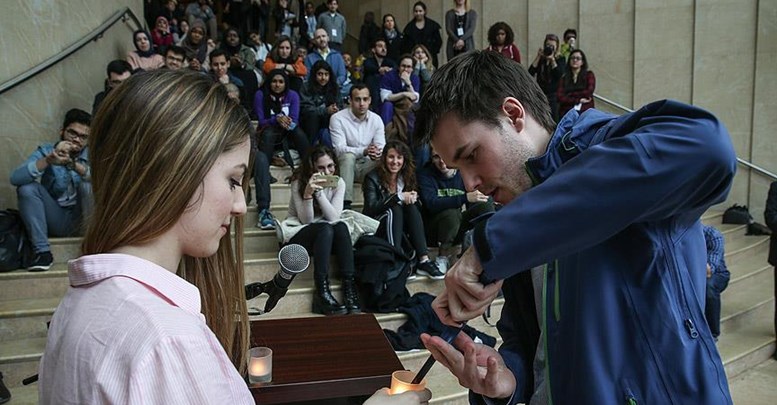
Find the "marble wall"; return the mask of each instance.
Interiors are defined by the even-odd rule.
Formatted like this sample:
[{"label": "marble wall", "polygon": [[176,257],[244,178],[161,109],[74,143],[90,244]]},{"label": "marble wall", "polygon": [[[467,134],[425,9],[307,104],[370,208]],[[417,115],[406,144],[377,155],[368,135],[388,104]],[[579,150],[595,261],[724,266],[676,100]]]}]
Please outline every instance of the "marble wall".
[{"label": "marble wall", "polygon": [[[90,112],[94,95],[102,89],[106,64],[112,59],[123,58],[128,50],[133,49],[131,35],[135,26],[129,23],[119,22],[107,31],[99,40],[92,42],[60,63],[18,86],[0,95],[0,136],[4,145],[0,162],[0,209],[16,206],[16,195],[8,180],[13,169],[28,157],[39,143],[57,141],[65,112],[71,108],[79,108]],[[6,0],[3,4],[5,12],[0,15],[0,53],[4,59],[0,66],[0,83],[4,83],[30,69],[76,42],[107,20],[117,11],[129,6],[142,22],[142,0],[72,0],[67,2],[52,0]]]},{"label": "marble wall", "polygon": [[[597,94],[630,108],[637,108],[653,100],[671,98],[701,106],[715,113],[729,129],[738,156],[777,174],[777,147],[772,130],[777,127],[777,67],[777,2],[752,0],[471,0],[470,4],[480,15],[475,43],[487,47],[487,29],[494,22],[505,21],[514,29],[524,65],[528,67],[547,33],[561,34],[570,27],[578,29],[578,46],[586,52],[591,68],[597,75]],[[756,220],[763,221],[763,207],[770,180],[740,165],[727,205],[734,203],[749,204]],[[340,0],[340,8],[356,13],[348,19],[351,33],[357,34],[364,12],[371,10],[378,16],[389,12],[397,16],[398,26],[403,27],[412,17],[413,0]],[[430,17],[442,23],[445,11],[453,6],[453,0],[426,0]]]}]

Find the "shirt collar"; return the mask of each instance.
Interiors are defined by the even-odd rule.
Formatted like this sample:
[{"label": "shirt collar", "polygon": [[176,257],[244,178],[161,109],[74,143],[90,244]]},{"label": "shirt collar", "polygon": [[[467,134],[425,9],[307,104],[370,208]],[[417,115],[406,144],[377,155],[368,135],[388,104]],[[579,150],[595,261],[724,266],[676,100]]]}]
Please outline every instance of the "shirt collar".
[{"label": "shirt collar", "polygon": [[359,123],[364,123],[369,122],[370,115],[369,111],[366,113],[363,119],[358,118],[353,112],[349,105],[347,109],[348,113],[348,115],[352,121]]},{"label": "shirt collar", "polygon": [[83,256],[68,262],[68,275],[71,287],[79,287],[98,282],[117,276],[130,278],[146,286],[173,304],[193,314],[201,315],[201,302],[198,288],[177,275],[162,267],[147,260],[131,255],[109,253]]}]

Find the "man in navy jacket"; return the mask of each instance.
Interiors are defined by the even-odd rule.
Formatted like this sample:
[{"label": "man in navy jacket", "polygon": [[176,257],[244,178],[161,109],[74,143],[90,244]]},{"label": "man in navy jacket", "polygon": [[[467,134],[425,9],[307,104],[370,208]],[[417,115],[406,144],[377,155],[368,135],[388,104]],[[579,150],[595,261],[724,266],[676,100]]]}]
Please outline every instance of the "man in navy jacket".
[{"label": "man in navy jacket", "polygon": [[[515,403],[544,398],[547,403],[621,404],[626,403],[673,404],[731,404],[726,375],[704,315],[706,250],[700,217],[711,205],[725,200],[735,172],[736,158],[726,128],[710,113],[692,106],[666,100],[652,103],[633,113],[617,117],[594,110],[568,113],[555,127],[546,99],[541,90],[523,68],[494,53],[477,51],[457,57],[436,72],[423,98],[416,125],[422,141],[429,141],[448,165],[459,169],[468,191],[477,189],[506,206],[474,229],[474,244],[446,274],[446,289],[432,305],[443,322],[453,325],[481,315],[503,287],[535,266],[542,266],[541,306],[539,344],[522,310],[532,294],[514,294],[506,298],[499,328],[505,342],[497,352],[458,335],[452,347],[438,337],[422,336],[423,344],[472,391],[471,400],[477,403]],[[543,373],[533,374],[534,348],[544,354]]]}]

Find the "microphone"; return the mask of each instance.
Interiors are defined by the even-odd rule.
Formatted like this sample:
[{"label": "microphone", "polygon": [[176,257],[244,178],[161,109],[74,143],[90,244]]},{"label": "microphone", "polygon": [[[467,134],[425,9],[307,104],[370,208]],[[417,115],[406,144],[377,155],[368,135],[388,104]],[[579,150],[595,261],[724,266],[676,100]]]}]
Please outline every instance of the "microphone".
[{"label": "microphone", "polygon": [[265,304],[264,313],[270,312],[277,304],[280,299],[285,296],[289,286],[295,277],[307,269],[310,261],[307,250],[302,246],[298,244],[289,244],[280,249],[278,257],[280,268],[272,280],[263,283],[259,282],[246,285],[245,290],[246,299],[249,300],[263,293],[268,293],[268,298]]}]

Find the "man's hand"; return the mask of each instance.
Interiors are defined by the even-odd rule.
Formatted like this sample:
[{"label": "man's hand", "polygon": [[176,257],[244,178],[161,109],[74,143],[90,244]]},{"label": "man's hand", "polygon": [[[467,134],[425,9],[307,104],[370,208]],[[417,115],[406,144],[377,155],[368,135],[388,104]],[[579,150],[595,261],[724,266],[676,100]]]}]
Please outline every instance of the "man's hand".
[{"label": "man's hand", "polygon": [[712,270],[710,265],[708,262],[706,265],[706,276],[707,278],[711,278],[712,274]]},{"label": "man's hand", "polygon": [[425,389],[422,391],[407,391],[401,394],[391,395],[388,388],[381,388],[372,395],[363,405],[421,405],[428,404],[428,402],[431,398],[432,394],[429,389]]},{"label": "man's hand", "polygon": [[517,386],[514,374],[507,368],[501,355],[494,349],[486,345],[476,343],[464,333],[460,332],[455,339],[452,346],[439,337],[433,337],[425,333],[421,334],[422,342],[436,360],[451,371],[458,379],[459,384],[470,389],[474,392],[492,398],[507,398],[511,397]]},{"label": "man's hand", "polygon": [[404,71],[400,74],[400,78],[403,83],[408,86],[411,86],[410,76],[411,76],[410,72],[406,71]]},{"label": "man's hand", "polygon": [[338,108],[336,104],[330,104],[330,105],[326,107],[327,114],[331,115],[337,112],[338,112]]},{"label": "man's hand", "polygon": [[447,271],[445,279],[445,290],[433,301],[432,306],[439,319],[447,325],[458,326],[462,322],[472,319],[483,314],[488,307],[498,294],[503,282],[499,281],[485,286],[480,282],[479,277],[483,270],[474,247],[470,247],[464,253],[460,259]]},{"label": "man's hand", "polygon": [[193,70],[197,71],[201,70],[201,65],[200,61],[196,58],[192,58],[189,63],[189,67]]},{"label": "man's hand", "polygon": [[468,192],[466,195],[468,203],[484,202],[488,201],[488,196],[487,196],[478,190],[473,190],[475,191]]},{"label": "man's hand", "polygon": [[366,154],[370,159],[374,161],[378,160],[381,156],[382,152],[381,150],[378,146],[374,144],[370,144],[366,150]]}]

